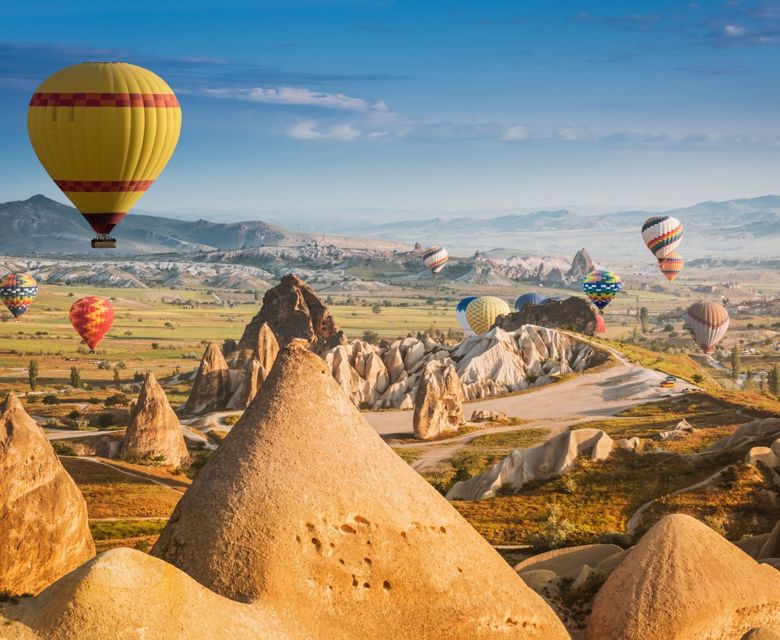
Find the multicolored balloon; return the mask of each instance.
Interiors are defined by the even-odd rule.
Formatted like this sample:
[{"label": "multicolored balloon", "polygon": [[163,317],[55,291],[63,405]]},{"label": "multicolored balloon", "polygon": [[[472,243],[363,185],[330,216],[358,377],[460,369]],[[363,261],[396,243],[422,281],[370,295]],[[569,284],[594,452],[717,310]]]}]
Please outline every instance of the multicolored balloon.
[{"label": "multicolored balloon", "polygon": [[8,309],[13,316],[17,318],[24,314],[35,299],[38,293],[38,286],[36,281],[32,276],[25,274],[9,273],[0,282],[0,296]]},{"label": "multicolored balloon", "polygon": [[527,304],[531,304],[533,305],[540,304],[549,298],[547,296],[534,292],[524,294],[517,298],[514,304],[515,310],[519,311]]},{"label": "multicolored balloon", "polygon": [[603,315],[599,314],[596,316],[595,329],[595,333],[600,334],[604,334],[606,331],[606,323]]},{"label": "multicolored balloon", "polygon": [[37,88],[30,102],[27,115],[28,131],[33,148],[45,170],[98,234],[92,245],[101,248],[115,246],[115,241],[107,236],[161,173],[176,148],[181,126],[181,110],[176,96],[162,79],[147,69],[127,63],[115,62],[100,63],[86,62],[65,68],[53,74]]},{"label": "multicolored balloon", "polygon": [[728,312],[724,306],[716,302],[710,301],[693,303],[687,310],[685,316],[685,325],[696,343],[705,354],[709,354],[725,335],[728,329],[730,320]]},{"label": "multicolored balloon", "polygon": [[491,296],[483,296],[471,301],[467,306],[465,312],[466,320],[469,327],[475,334],[480,335],[489,331],[493,325],[498,316],[509,314],[511,311],[509,305],[502,299]]},{"label": "multicolored balloon", "polygon": [[456,307],[456,316],[459,323],[468,336],[469,335],[473,334],[468,324],[466,317],[466,308],[468,307],[469,303],[476,299],[476,296],[470,296],[461,300]]},{"label": "multicolored balloon", "polygon": [[602,311],[622,289],[622,282],[620,277],[612,271],[604,270],[595,270],[586,275],[582,282],[583,290],[594,305]]},{"label": "multicolored balloon", "polygon": [[645,243],[659,261],[674,251],[679,245],[683,237],[683,226],[681,222],[672,216],[655,216],[646,220],[642,227],[642,236]]},{"label": "multicolored balloon", "polygon": [[114,310],[109,300],[100,297],[90,296],[77,300],[70,309],[70,320],[74,328],[91,350],[95,348],[112,326],[114,318]]},{"label": "multicolored balloon", "polygon": [[423,254],[422,259],[424,264],[431,272],[434,276],[441,272],[448,260],[448,253],[446,249],[438,246],[433,246],[426,249]]},{"label": "multicolored balloon", "polygon": [[659,268],[669,282],[673,282],[684,268],[685,260],[676,252],[671,252],[659,261]]}]

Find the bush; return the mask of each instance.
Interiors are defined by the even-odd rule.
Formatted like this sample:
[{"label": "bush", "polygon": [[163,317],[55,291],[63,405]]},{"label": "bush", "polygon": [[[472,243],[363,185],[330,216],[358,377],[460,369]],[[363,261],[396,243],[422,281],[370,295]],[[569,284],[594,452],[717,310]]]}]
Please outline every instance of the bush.
[{"label": "bush", "polygon": [[377,344],[379,341],[380,337],[378,333],[372,330],[365,330],[363,333],[362,339],[372,345]]},{"label": "bush", "polygon": [[195,478],[202,467],[204,466],[211,456],[213,452],[209,450],[203,450],[196,453],[191,459],[191,463],[186,473],[191,479]]},{"label": "bush", "polygon": [[574,533],[575,529],[574,525],[562,516],[561,510],[558,505],[552,505],[547,512],[547,517],[542,527],[541,531],[531,536],[529,540],[533,546],[535,552],[542,552],[558,548],[564,546],[569,537]]},{"label": "bush", "polygon": [[77,456],[78,454],[74,447],[66,442],[57,440],[51,441],[52,447],[57,455],[62,456]]},{"label": "bush", "polygon": [[97,423],[99,427],[104,428],[111,426],[115,424],[115,416],[110,413],[102,413],[98,416]]},{"label": "bush", "polygon": [[121,406],[127,406],[130,402],[126,395],[122,393],[117,393],[110,396],[103,402],[106,407]]},{"label": "bush", "polygon": [[43,397],[43,403],[47,405],[52,405],[57,403],[57,398],[55,395],[51,394],[47,394],[47,395]]},{"label": "bush", "polygon": [[237,415],[229,415],[222,418],[223,425],[224,424],[230,426],[235,425],[239,420],[241,416]]},{"label": "bush", "polygon": [[73,420],[78,419],[81,415],[78,410],[74,410],[70,412],[65,416],[69,419]]}]

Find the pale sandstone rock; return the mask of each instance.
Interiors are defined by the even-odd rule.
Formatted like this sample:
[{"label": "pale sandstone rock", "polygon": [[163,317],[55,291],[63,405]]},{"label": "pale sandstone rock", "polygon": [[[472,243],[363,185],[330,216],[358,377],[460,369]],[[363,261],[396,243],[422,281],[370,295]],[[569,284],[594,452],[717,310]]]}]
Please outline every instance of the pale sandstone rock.
[{"label": "pale sandstone rock", "polygon": [[649,530],[612,573],[596,596],[585,636],[590,640],[705,640],[737,638],[753,627],[780,628],[780,573],[770,567],[762,566],[705,525],[688,516],[678,514],[665,517]]},{"label": "pale sandstone rock", "polygon": [[171,407],[163,390],[157,382],[153,374],[149,372],[146,376],[130,418],[129,424],[118,451],[118,456],[130,458],[136,456],[152,458],[162,457],[164,462],[171,465],[182,467],[188,466],[190,459],[178,418]]},{"label": "pale sandstone rock", "polygon": [[462,405],[464,398],[462,386],[456,370],[453,365],[443,365],[435,360],[424,366],[420,383],[418,385],[414,403],[413,426],[415,437],[424,440],[431,440],[444,436],[454,434],[464,422]]},{"label": "pale sandstone rock", "polygon": [[230,371],[220,348],[215,342],[211,342],[207,347],[198,369],[194,383],[187,401],[181,410],[184,414],[195,415],[220,410],[224,408],[230,396]]},{"label": "pale sandstone rock", "polygon": [[35,594],[94,555],[95,547],[89,530],[86,504],[79,490],[56,456],[43,431],[26,412],[15,394],[11,392],[0,407],[0,592],[14,595]]},{"label": "pale sandstone rock", "polygon": [[[152,553],[174,564],[216,592],[236,600],[281,607],[309,637],[351,639],[568,638],[565,629],[546,604],[524,584],[514,572],[444,499],[381,440],[340,390],[323,361],[295,341],[283,350],[259,395],[197,477],[178,505]],[[447,597],[428,597],[421,594],[443,594]]]},{"label": "pale sandstone rock", "polygon": [[540,445],[526,449],[516,449],[486,472],[465,481],[457,482],[447,494],[447,499],[462,500],[478,500],[493,497],[500,492],[517,492],[527,483],[533,480],[544,479],[560,475],[573,466],[579,456],[583,456],[593,460],[604,460],[611,454],[614,442],[604,431],[596,429],[578,429],[559,434]]}]

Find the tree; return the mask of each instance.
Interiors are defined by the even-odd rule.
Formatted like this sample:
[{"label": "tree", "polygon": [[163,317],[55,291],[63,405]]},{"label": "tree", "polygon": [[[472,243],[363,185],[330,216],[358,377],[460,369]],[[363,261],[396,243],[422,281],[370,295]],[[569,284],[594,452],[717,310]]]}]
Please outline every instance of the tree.
[{"label": "tree", "polygon": [[768,379],[768,391],[777,397],[780,397],[780,364],[776,364],[769,372]]},{"label": "tree", "polygon": [[370,330],[365,330],[363,333],[363,340],[371,344],[377,344],[379,341],[379,335],[377,332]]},{"label": "tree", "polygon": [[743,390],[752,390],[754,387],[754,382],[753,371],[747,370],[745,374],[745,378],[743,386]]},{"label": "tree", "polygon": [[372,306],[372,313],[374,313],[376,315],[380,314],[382,312],[382,308],[380,305],[376,304]]},{"label": "tree", "polygon": [[38,378],[38,365],[37,361],[31,360],[28,367],[28,377],[29,385],[32,391],[36,390]]},{"label": "tree", "polygon": [[738,346],[734,345],[732,349],[731,356],[731,376],[732,380],[736,381],[739,377],[741,372],[741,358]]},{"label": "tree", "polygon": [[647,307],[642,306],[639,311],[639,315],[641,323],[643,333],[647,333],[649,331],[650,317]]},{"label": "tree", "polygon": [[70,374],[70,383],[73,388],[81,388],[80,374],[79,369],[75,365],[71,367]]},{"label": "tree", "polygon": [[116,389],[120,389],[121,387],[121,381],[119,367],[115,366],[113,369],[113,379],[114,385]]}]

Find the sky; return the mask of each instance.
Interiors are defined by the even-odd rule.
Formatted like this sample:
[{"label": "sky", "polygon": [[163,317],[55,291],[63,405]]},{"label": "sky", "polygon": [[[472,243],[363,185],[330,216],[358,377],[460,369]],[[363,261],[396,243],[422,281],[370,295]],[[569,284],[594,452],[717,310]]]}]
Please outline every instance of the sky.
[{"label": "sky", "polygon": [[346,211],[365,211],[379,220],[395,211],[432,212],[522,210],[558,206],[671,208],[699,202],[780,193],[780,0],[559,2],[426,0],[160,1],[38,1],[0,4],[0,201],[24,199],[38,192],[65,201],[38,163],[27,138],[25,119],[30,96],[45,77],[65,66],[87,60],[121,60],[145,66],[163,77],[178,95],[184,115],[180,142],[167,168],[138,205],[141,210],[188,216],[212,213],[242,217],[337,216]]}]

